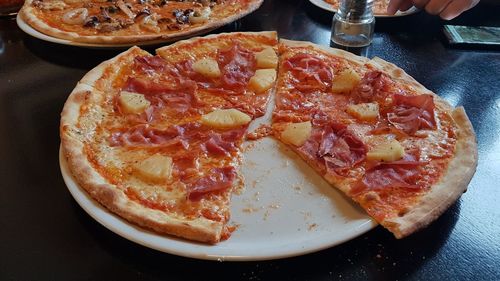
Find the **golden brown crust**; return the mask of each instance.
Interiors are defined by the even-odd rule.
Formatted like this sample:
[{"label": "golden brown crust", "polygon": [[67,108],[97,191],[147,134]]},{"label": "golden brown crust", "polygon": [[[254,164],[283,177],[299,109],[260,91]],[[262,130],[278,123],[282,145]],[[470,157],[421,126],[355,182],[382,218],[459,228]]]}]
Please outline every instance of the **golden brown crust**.
[{"label": "golden brown crust", "polygon": [[20,17],[33,28],[41,32],[51,36],[76,42],[104,44],[118,44],[153,41],[170,42],[197,35],[203,34],[237,20],[251,13],[259,8],[263,2],[263,0],[254,0],[244,9],[240,9],[240,13],[235,14],[220,20],[210,20],[206,23],[197,27],[176,32],[163,32],[156,34],[134,35],[125,36],[107,35],[102,35],[88,36],[79,34],[75,32],[69,32],[52,27],[36,16],[32,4],[33,0],[27,0],[19,12]]},{"label": "golden brown crust", "polygon": [[459,107],[452,111],[452,116],[459,128],[456,147],[453,159],[450,162],[443,176],[438,183],[434,184],[428,193],[422,197],[417,206],[413,207],[410,211],[401,217],[388,220],[382,223],[386,227],[398,238],[403,238],[425,227],[435,220],[455,202],[467,189],[467,187],[475,172],[478,160],[478,155],[476,137],[472,125],[467,116],[463,107]]},{"label": "golden brown crust", "polygon": [[88,159],[84,149],[84,142],[89,130],[78,125],[81,106],[90,98],[105,94],[96,90],[93,86],[97,80],[101,78],[102,72],[107,66],[116,64],[120,60],[133,58],[137,52],[145,52],[134,46],[123,54],[105,62],[89,72],[77,85],[68,98],[61,114],[60,134],[63,154],[74,177],[80,186],[86,190],[92,197],[113,212],[130,221],[158,232],[170,234],[202,242],[215,243],[219,241],[223,230],[223,223],[210,220],[204,218],[186,219],[148,208],[128,199],[125,193],[116,186],[109,183],[98,173]]}]

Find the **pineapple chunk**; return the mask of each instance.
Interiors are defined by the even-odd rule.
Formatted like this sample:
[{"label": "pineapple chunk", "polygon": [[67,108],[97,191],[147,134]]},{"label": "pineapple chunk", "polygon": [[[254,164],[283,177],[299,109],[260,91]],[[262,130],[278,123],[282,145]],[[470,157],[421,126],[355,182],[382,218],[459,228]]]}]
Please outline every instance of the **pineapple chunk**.
[{"label": "pineapple chunk", "polygon": [[150,106],[150,102],[146,99],[144,95],[137,93],[130,92],[126,91],[121,91],[121,92],[118,99],[119,101],[120,106],[125,113],[129,113],[136,114],[142,113],[144,110]]},{"label": "pineapple chunk", "polygon": [[251,120],[250,116],[236,109],[218,109],[202,116],[201,119],[201,123],[207,126],[218,128],[232,128],[237,127],[248,124]]},{"label": "pineapple chunk", "polygon": [[404,149],[399,142],[399,141],[392,139],[371,149],[367,154],[367,159],[372,160],[388,162],[399,160],[403,157],[405,153]]},{"label": "pineapple chunk", "polygon": [[361,78],[356,72],[350,69],[346,69],[341,72],[335,76],[332,82],[332,87],[331,89],[334,94],[341,93],[345,93],[350,91],[351,90],[360,82]]},{"label": "pineapple chunk", "polygon": [[289,123],[281,134],[281,137],[284,142],[294,145],[298,147],[303,145],[307,140],[310,137],[312,129],[312,125],[310,121],[298,123]]},{"label": "pineapple chunk", "polygon": [[275,69],[277,67],[278,61],[278,57],[276,53],[272,47],[266,47],[265,49],[255,54],[257,62],[257,67],[260,68],[271,68]]},{"label": "pineapple chunk", "polygon": [[276,78],[276,70],[274,69],[260,69],[256,70],[255,75],[250,79],[249,83],[250,89],[254,90],[257,93],[261,93],[271,88]]},{"label": "pineapple chunk", "polygon": [[360,103],[362,104],[350,105],[348,106],[346,112],[356,118],[360,120],[373,120],[377,118],[379,114],[379,107],[377,103]]},{"label": "pineapple chunk", "polygon": [[132,166],[137,176],[144,180],[148,181],[152,181],[156,182],[168,180],[171,176],[172,170],[172,158],[164,155],[156,154]]},{"label": "pineapple chunk", "polygon": [[211,78],[216,78],[221,76],[221,72],[219,68],[218,63],[214,59],[208,58],[204,58],[193,63],[192,67],[194,71],[204,76]]}]

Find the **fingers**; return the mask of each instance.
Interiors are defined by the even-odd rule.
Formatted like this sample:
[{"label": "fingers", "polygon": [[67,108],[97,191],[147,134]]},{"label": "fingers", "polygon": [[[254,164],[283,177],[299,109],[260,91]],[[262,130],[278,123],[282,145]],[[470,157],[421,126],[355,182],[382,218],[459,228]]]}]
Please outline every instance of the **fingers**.
[{"label": "fingers", "polygon": [[[453,0],[430,0],[425,7],[425,11],[430,14],[435,15],[439,15]],[[458,0],[454,0],[456,1]]]},{"label": "fingers", "polygon": [[401,11],[406,11],[412,7],[413,7],[413,2],[410,0],[406,0],[408,1],[404,1],[401,5],[399,9]]},{"label": "fingers", "polygon": [[446,20],[450,20],[456,17],[462,13],[463,12],[475,6],[480,1],[478,0],[454,0],[448,4],[439,14],[441,18]]},{"label": "fingers", "polygon": [[389,15],[393,15],[398,11],[400,7],[403,2],[407,2],[409,0],[390,0],[387,10],[387,12]]}]

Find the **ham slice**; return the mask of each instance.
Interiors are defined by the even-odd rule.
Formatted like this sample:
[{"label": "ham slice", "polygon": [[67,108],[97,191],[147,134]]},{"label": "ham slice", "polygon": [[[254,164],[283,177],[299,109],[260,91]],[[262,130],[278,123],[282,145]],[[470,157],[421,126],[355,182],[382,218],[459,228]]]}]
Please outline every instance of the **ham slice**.
[{"label": "ham slice", "polygon": [[189,149],[189,143],[186,137],[186,128],[181,126],[173,126],[163,130],[152,128],[147,124],[141,124],[125,130],[122,130],[112,133],[109,140],[111,146],[125,146],[129,147],[146,146],[159,146],[166,147],[175,145],[179,145],[183,149]]},{"label": "ham slice", "polygon": [[298,150],[312,160],[323,164],[328,172],[342,175],[350,168],[362,162],[366,157],[367,149],[363,142],[356,137],[355,135],[348,131],[346,125],[334,123],[330,123],[320,128],[315,128],[311,134],[310,138]]},{"label": "ham slice", "polygon": [[188,185],[188,199],[195,201],[200,200],[205,194],[214,192],[219,191],[225,190],[231,187],[236,177],[236,171],[234,167],[224,167],[220,168],[213,168],[209,170],[206,176],[200,178],[190,185]]},{"label": "ham slice", "polygon": [[414,135],[417,130],[424,129],[436,129],[436,122],[434,116],[434,107],[435,107],[432,95],[426,94],[415,96],[407,96],[399,94],[395,94],[393,97],[394,103],[394,107],[393,111],[388,113],[387,116],[388,121],[398,129],[410,135]]},{"label": "ham slice", "polygon": [[221,81],[224,89],[228,89],[241,94],[246,88],[248,82],[255,72],[256,62],[255,56],[253,52],[242,47],[238,44],[236,44],[228,50],[219,51],[217,58],[218,63],[222,73]]},{"label": "ham slice", "polygon": [[300,53],[285,61],[284,65],[292,72],[296,83],[295,88],[302,92],[307,92],[317,90],[324,90],[331,86],[331,82],[333,78],[332,69],[320,58],[310,54]]},{"label": "ham slice", "polygon": [[416,184],[416,179],[420,172],[419,167],[427,162],[418,161],[418,157],[410,153],[406,154],[403,159],[391,162],[384,162],[368,163],[365,174],[362,180],[355,184],[351,192],[352,195],[357,195],[364,191],[388,188],[404,188],[414,190],[420,190],[422,187]]}]

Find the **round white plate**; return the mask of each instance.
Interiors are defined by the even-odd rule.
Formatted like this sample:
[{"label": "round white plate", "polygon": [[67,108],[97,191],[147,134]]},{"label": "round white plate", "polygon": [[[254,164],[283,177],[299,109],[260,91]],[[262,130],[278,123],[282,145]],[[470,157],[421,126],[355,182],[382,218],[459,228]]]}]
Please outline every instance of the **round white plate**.
[{"label": "round white plate", "polygon": [[40,32],[33,28],[22,19],[18,13],[16,20],[17,24],[21,30],[30,35],[38,39],[53,43],[72,46],[91,48],[99,48],[97,49],[106,48],[125,48],[133,46],[142,46],[155,45],[163,43],[171,42],[173,39],[165,40],[153,40],[149,41],[137,42],[118,44],[98,44],[78,42],[58,38],[50,36]]},{"label": "round white plate", "polygon": [[[395,14],[394,15],[380,14],[375,14],[375,17],[380,18],[388,18],[405,16],[417,13],[420,10],[415,7],[412,7],[406,11],[403,12],[399,11]],[[331,12],[337,12],[337,9],[332,6],[332,5],[328,3],[323,0],[309,0],[311,3],[318,7]]]},{"label": "round white plate", "polygon": [[[274,259],[302,255],[331,247],[352,239],[374,228],[377,224],[361,210],[328,184],[318,175],[292,153],[272,139],[267,138],[261,141],[246,153],[243,168],[246,185],[245,189],[241,195],[233,195],[231,208],[232,214],[231,223],[239,226],[230,238],[215,245],[207,245],[167,236],[163,236],[135,226],[113,214],[90,197],[76,182],[69,171],[65,158],[60,152],[60,167],[65,182],[73,197],[86,212],[105,227],[125,238],[147,247],[171,254],[193,258],[223,261],[227,260],[250,261]],[[264,154],[278,157],[279,161],[269,161],[269,157],[260,157]],[[274,148],[270,153],[269,146]]]},{"label": "round white plate", "polygon": [[[80,206],[96,220],[109,229],[125,238],[153,249],[176,255],[201,259],[250,261],[275,259],[301,255],[328,248],[352,239],[374,228],[378,224],[355,204],[329,184],[294,153],[273,138],[264,138],[257,141],[245,142],[243,163],[241,169],[245,179],[245,188],[241,194],[233,194],[231,205],[231,223],[238,226],[229,239],[213,246],[162,235],[137,227],[113,214],[94,200],[76,183],[69,170],[65,159],[60,151],[60,167],[65,182],[69,190]],[[265,116],[254,121],[250,127],[250,132],[263,123],[269,123],[274,106],[272,98]]]}]

